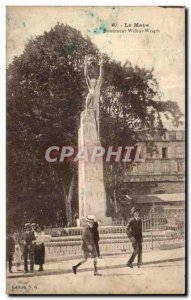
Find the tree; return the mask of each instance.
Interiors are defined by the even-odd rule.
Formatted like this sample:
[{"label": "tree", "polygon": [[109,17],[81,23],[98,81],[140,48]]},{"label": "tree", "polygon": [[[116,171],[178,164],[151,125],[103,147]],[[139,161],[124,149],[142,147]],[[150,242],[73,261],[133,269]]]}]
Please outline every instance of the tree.
[{"label": "tree", "polygon": [[[44,157],[45,151],[51,145],[69,145],[77,149],[78,141],[78,131],[80,120],[80,114],[83,109],[87,92],[83,71],[84,55],[92,55],[94,59],[89,75],[97,77],[98,71],[97,61],[101,53],[89,38],[84,38],[79,31],[66,25],[58,24],[48,32],[47,32],[30,40],[26,45],[24,51],[19,57],[15,57],[7,69],[7,201],[8,223],[19,226],[26,221],[34,220],[39,223],[52,224],[58,223],[57,215],[61,213],[60,223],[65,224],[72,218],[71,213],[66,217],[66,212],[72,211],[67,205],[71,205],[77,197],[77,189],[73,188],[76,181],[77,165],[71,161],[51,163],[47,162]],[[101,140],[103,146],[111,145],[115,146],[133,144],[141,138],[140,130],[144,129],[147,134],[164,131],[160,115],[165,113],[177,123],[181,114],[176,103],[172,101],[162,102],[159,96],[159,87],[152,70],[135,67],[128,63],[122,65],[104,54],[104,79],[100,106]]]}]

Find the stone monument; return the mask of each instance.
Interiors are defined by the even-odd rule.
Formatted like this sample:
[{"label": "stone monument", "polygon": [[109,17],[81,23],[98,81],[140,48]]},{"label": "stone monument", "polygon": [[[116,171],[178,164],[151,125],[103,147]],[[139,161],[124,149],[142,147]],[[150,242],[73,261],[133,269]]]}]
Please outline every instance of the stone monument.
[{"label": "stone monument", "polygon": [[89,92],[86,99],[86,105],[85,109],[81,114],[80,126],[78,134],[78,142],[79,150],[87,148],[88,156],[88,160],[84,159],[79,159],[79,179],[78,183],[79,191],[79,218],[82,219],[89,214],[93,214],[98,219],[105,223],[111,219],[106,217],[106,197],[103,178],[103,160],[104,159],[100,158],[94,161],[89,160],[94,147],[101,146],[99,138],[99,108],[100,90],[103,79],[103,60],[101,57],[100,64],[100,74],[98,80],[94,79],[95,78],[90,79],[88,73],[88,66],[91,62],[91,58],[85,57],[84,64],[84,72],[87,85]]}]

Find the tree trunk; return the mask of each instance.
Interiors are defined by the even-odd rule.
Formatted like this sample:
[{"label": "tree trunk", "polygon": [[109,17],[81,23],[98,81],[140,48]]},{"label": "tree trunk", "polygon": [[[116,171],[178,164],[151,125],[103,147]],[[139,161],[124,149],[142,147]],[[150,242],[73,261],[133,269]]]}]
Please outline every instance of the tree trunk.
[{"label": "tree trunk", "polygon": [[75,174],[73,174],[69,190],[69,192],[66,198],[66,213],[67,223],[68,225],[72,224],[72,214],[71,203],[73,198],[75,186]]}]

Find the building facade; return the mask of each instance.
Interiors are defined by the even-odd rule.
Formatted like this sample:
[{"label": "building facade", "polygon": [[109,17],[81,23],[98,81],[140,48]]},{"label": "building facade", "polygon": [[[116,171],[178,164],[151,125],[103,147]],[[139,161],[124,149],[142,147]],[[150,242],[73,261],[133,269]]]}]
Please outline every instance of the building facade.
[{"label": "building facade", "polygon": [[[125,167],[123,175],[123,184],[126,194],[136,199],[137,202],[144,204],[147,200],[151,202],[151,198],[144,196],[151,195],[171,194],[171,198],[168,197],[169,201],[167,202],[160,200],[161,196],[158,196],[158,203],[163,205],[178,206],[176,205],[182,206],[184,201],[181,195],[185,193],[185,132],[182,130],[177,131],[173,130],[171,131],[167,131],[163,137],[158,136],[141,143],[142,149],[142,155],[145,159],[145,162],[139,163],[134,163],[132,168]],[[178,196],[181,194],[179,202]]]}]

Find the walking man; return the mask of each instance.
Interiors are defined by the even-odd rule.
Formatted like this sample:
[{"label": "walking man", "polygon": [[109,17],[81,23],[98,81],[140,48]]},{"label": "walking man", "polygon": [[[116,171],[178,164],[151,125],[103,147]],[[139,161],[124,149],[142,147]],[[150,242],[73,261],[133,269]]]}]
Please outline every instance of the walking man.
[{"label": "walking man", "polygon": [[82,248],[84,255],[84,259],[77,264],[72,267],[73,273],[75,274],[77,273],[77,269],[78,267],[86,262],[89,257],[93,258],[94,270],[94,276],[102,275],[97,272],[97,253],[96,248],[94,242],[93,226],[94,224],[95,216],[90,215],[85,219],[86,221],[86,225],[83,230],[82,237]]},{"label": "walking man", "polygon": [[133,216],[129,221],[128,225],[127,226],[127,234],[132,244],[134,250],[130,258],[127,263],[127,266],[131,268],[133,268],[133,264],[132,264],[137,254],[138,256],[138,262],[137,266],[138,268],[141,267],[142,261],[142,221],[139,216],[139,209],[134,207],[131,210],[131,215]]}]

